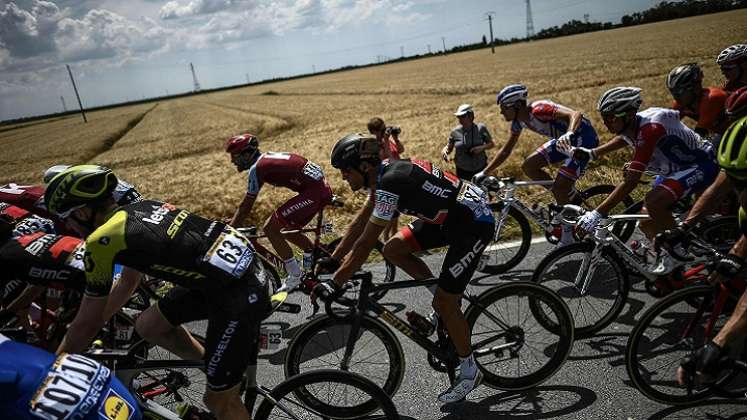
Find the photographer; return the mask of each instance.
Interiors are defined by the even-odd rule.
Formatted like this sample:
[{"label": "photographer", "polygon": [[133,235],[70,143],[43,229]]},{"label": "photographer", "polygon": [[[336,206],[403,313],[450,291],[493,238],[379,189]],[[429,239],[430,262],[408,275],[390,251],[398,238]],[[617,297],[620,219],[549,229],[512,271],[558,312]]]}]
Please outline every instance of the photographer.
[{"label": "photographer", "polygon": [[398,138],[401,131],[400,127],[390,126],[386,126],[385,122],[380,117],[374,117],[369,122],[367,126],[369,133],[375,136],[380,143],[380,160],[391,159],[389,160],[400,159],[400,154],[404,152],[404,147]]}]

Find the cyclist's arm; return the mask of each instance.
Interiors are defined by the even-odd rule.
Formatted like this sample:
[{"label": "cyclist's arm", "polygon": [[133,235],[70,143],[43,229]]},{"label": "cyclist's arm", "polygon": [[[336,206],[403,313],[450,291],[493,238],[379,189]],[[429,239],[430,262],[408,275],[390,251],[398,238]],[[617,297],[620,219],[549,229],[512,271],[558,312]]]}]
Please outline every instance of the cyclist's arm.
[{"label": "cyclist's arm", "polygon": [[598,206],[596,210],[603,215],[608,215],[610,210],[615,207],[618,203],[622,202],[624,198],[630,194],[639,184],[643,172],[633,171],[627,171],[622,184],[618,185],[612,193]]},{"label": "cyclist's arm", "polygon": [[15,313],[26,310],[33,302],[37,298],[47,289],[43,286],[37,285],[28,285],[21,293],[18,297],[11,302],[6,308],[6,309]]},{"label": "cyclist's arm", "polygon": [[241,203],[237,209],[231,220],[229,224],[234,227],[240,227],[246,219],[250,213],[256,200],[256,196],[245,195]]},{"label": "cyclist's arm", "polygon": [[732,190],[725,173],[721,171],[712,185],[708,187],[698,199],[693,206],[684,222],[685,225],[691,226],[697,222],[702,217],[713,213],[718,206]]},{"label": "cyclist's arm", "polygon": [[[737,339],[744,336],[747,331],[747,291],[745,291],[738,302],[731,316],[726,323],[713,340],[717,344],[723,348]],[[731,248],[730,253],[738,256],[743,259],[747,259],[747,238],[743,234],[735,245]]]},{"label": "cyclist's arm", "polygon": [[616,136],[616,137],[600,146],[594,149],[593,149],[597,159],[598,159],[605,155],[615,151],[623,148],[627,146],[627,142],[620,136]]},{"label": "cyclist's arm", "polygon": [[361,236],[373,211],[373,202],[371,198],[369,198],[348,227],[344,235],[342,241],[338,244],[331,257],[337,261],[341,261],[350,251],[355,243],[357,238]]},{"label": "cyclist's arm", "polygon": [[140,284],[142,275],[139,271],[125,266],[122,270],[120,279],[112,287],[104,314],[104,319],[109,320],[129,299]]},{"label": "cyclist's arm", "polygon": [[57,350],[57,354],[66,353],[80,353],[86,349],[105,322],[104,313],[108,299],[105,297],[95,297],[84,294],[80,307],[76,316]]},{"label": "cyclist's arm", "polygon": [[510,155],[518,140],[520,134],[516,133],[512,133],[508,140],[501,149],[490,162],[484,170],[486,174],[496,169],[505,162]]},{"label": "cyclist's arm", "polygon": [[333,274],[333,281],[340,287],[362,266],[375,246],[379,236],[388,223],[383,224],[375,223],[369,220],[365,225],[362,235],[358,236],[354,244],[352,252],[345,260],[337,271]]},{"label": "cyclist's arm", "polygon": [[563,109],[562,107],[558,107],[555,111],[556,118],[563,120],[568,122],[568,127],[567,132],[572,133],[576,132],[580,126],[583,119],[583,113],[578,111],[570,110]]},{"label": "cyclist's arm", "polygon": [[391,135],[393,136],[390,136],[394,139],[398,153],[403,153],[405,149],[404,146],[399,139],[398,136]]}]

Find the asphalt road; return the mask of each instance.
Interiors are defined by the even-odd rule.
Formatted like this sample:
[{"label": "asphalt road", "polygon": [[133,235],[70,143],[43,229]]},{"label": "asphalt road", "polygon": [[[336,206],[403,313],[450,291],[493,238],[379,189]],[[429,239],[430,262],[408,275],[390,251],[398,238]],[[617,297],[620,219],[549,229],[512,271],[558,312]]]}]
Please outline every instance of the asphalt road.
[{"label": "asphalt road", "polygon": [[[643,289],[642,283],[633,278],[633,288],[626,306],[617,321],[592,338],[576,341],[572,352],[564,366],[549,380],[535,389],[522,393],[508,393],[482,386],[470,394],[465,402],[443,406],[436,398],[439,392],[449,386],[446,375],[432,370],[427,362],[425,351],[397,332],[407,359],[403,383],[393,399],[403,419],[542,419],[546,418],[573,419],[730,419],[747,418],[747,403],[711,400],[694,407],[685,408],[665,406],[648,400],[630,385],[624,365],[624,351],[629,333],[638,318],[654,300]],[[283,364],[287,342],[312,313],[307,296],[296,292],[288,301],[304,304],[301,315],[275,314],[267,321],[282,326],[284,341],[278,350],[261,353],[258,369],[258,383],[271,387],[284,380]],[[533,244],[528,257],[515,269],[508,273],[497,276],[476,275],[469,287],[470,292],[479,293],[489,287],[507,281],[528,280],[534,267],[552,249],[550,244],[542,242]],[[404,318],[404,308],[425,314],[430,311],[431,294],[423,288],[389,291],[382,301],[388,303],[391,310]],[[429,255],[424,258],[435,273],[440,269],[442,255]],[[397,280],[408,278],[398,271]]]}]

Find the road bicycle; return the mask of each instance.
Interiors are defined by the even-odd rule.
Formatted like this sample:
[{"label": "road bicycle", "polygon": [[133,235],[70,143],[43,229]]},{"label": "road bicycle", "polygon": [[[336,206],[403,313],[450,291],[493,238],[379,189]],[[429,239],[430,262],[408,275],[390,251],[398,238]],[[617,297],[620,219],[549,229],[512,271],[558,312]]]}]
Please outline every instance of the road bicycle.
[{"label": "road bicycle", "polygon": [[[535,203],[531,208],[516,196],[517,189],[539,186],[550,188],[555,181],[517,181],[511,177],[502,178],[488,177],[480,184],[491,196],[490,207],[495,217],[495,232],[493,241],[485,249],[478,270],[490,274],[504,273],[519,264],[528,253],[532,239],[532,230],[528,220],[533,221],[545,234],[549,242],[557,243],[560,233],[557,224],[551,223],[555,213]],[[581,205],[587,208],[594,208],[616,188],[611,185],[596,185],[584,190],[577,191],[570,204]],[[635,203],[627,196],[612,212],[618,213]],[[634,226],[618,225],[619,234],[627,239],[632,233]]]},{"label": "road bicycle", "polygon": [[[537,266],[530,281],[545,285],[559,294],[571,309],[574,318],[576,337],[586,338],[602,330],[618,316],[624,307],[631,285],[629,277],[630,273],[644,278],[646,290],[655,297],[660,297],[668,290],[685,286],[706,278],[710,268],[718,261],[716,255],[708,251],[715,246],[730,247],[736,240],[733,217],[719,217],[707,219],[694,230],[691,248],[698,255],[697,259],[690,261],[685,269],[676,269],[669,277],[652,273],[652,267],[656,266],[659,256],[651,254],[644,249],[642,253],[633,250],[608,227],[621,222],[634,222],[649,219],[648,215],[636,214],[610,215],[601,221],[597,228],[582,241],[556,249],[543,258]],[[558,220],[562,223],[573,225],[584,210],[573,206],[566,206]]]},{"label": "road bicycle", "polygon": [[[363,272],[352,276],[361,283],[357,301],[339,297],[336,302],[346,306],[350,312],[347,317],[320,316],[303,326],[293,338],[287,349],[284,367],[286,379],[310,369],[323,368],[336,368],[359,373],[371,379],[392,397],[401,385],[405,368],[404,352],[393,328],[426,351],[429,364],[434,370],[447,373],[451,382],[455,381],[455,370],[459,363],[454,347],[442,323],[438,322],[435,341],[372,299],[370,295],[379,291],[435,286],[437,279],[401,281],[396,283],[374,284],[371,273]],[[502,390],[521,391],[538,385],[549,378],[562,366],[571,350],[573,342],[573,321],[564,302],[555,294],[543,286],[527,282],[510,282],[491,288],[478,295],[464,294],[464,300],[469,304],[464,313],[470,329],[474,357],[487,385]],[[542,311],[536,313],[531,306],[542,307]],[[540,322],[534,318],[536,314],[545,318]],[[358,415],[366,415],[363,409]]]},{"label": "road bicycle", "polygon": [[[314,274],[320,259],[324,257],[330,257],[334,250],[341,241],[342,236],[325,243],[322,242],[322,235],[332,232],[332,225],[324,222],[324,208],[321,208],[317,215],[314,227],[282,231],[286,233],[313,233],[313,240],[314,246],[309,263],[305,268],[306,273],[299,289],[308,295],[318,282]],[[267,237],[258,231],[255,226],[237,229],[248,238],[254,247],[265,270],[270,273],[276,289],[280,287],[280,273],[284,273],[283,259],[257,240]],[[396,267],[381,255],[384,245],[382,241],[377,241],[373,253],[375,260],[384,262],[384,270],[381,276],[377,276],[378,281],[385,283],[392,282],[396,275]],[[335,196],[329,205],[336,208],[344,207],[344,202]],[[383,297],[385,292],[376,295],[377,300]]]}]

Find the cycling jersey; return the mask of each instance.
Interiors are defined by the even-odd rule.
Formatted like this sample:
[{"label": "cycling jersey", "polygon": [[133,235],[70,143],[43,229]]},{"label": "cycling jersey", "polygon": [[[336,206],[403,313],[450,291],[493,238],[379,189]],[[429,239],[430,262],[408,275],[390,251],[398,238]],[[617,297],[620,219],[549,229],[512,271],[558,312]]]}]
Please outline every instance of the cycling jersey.
[{"label": "cycling jersey", "polygon": [[725,102],[728,96],[726,92],[717,88],[710,87],[708,88],[703,88],[697,110],[683,109],[677,101],[673,101],[673,109],[680,111],[680,117],[686,116],[691,118],[697,122],[696,129],[702,129],[714,134],[723,134],[728,126],[729,122],[725,114]]},{"label": "cycling jersey", "polygon": [[32,234],[40,231],[52,234],[56,233],[53,221],[34,214],[27,210],[12,205],[7,203],[0,202],[0,215],[8,216],[13,219],[15,226],[12,233],[12,237],[17,237]]},{"label": "cycling jersey", "polygon": [[24,283],[31,283],[59,289],[71,289],[82,290],[85,284],[85,276],[83,270],[83,259],[85,250],[83,241],[78,238],[67,236],[48,234],[40,231],[32,234],[8,239],[0,245],[0,284],[5,284],[9,282],[19,280]]},{"label": "cycling jersey", "polygon": [[15,342],[0,334],[0,411],[4,418],[19,420],[34,419],[57,420],[78,419],[85,420],[104,419],[133,420],[142,418],[136,401],[130,394],[125,386],[114,376],[108,368],[95,361],[80,355],[64,354],[57,356],[32,346]]},{"label": "cycling jersey", "polygon": [[450,293],[462,293],[475,270],[483,251],[492,238],[494,227],[494,219],[484,191],[470,182],[458,179],[455,175],[444,171],[428,162],[414,159],[381,162],[375,189],[371,199],[374,207],[370,222],[386,227],[396,211],[419,217],[417,221],[403,228],[402,233],[406,241],[414,251],[449,246],[437,286]]},{"label": "cycling jersey", "polygon": [[734,92],[740,88],[747,85],[745,83],[739,80],[735,80],[731,81],[725,81],[722,89],[728,93],[732,93]]},{"label": "cycling jersey", "polygon": [[[529,122],[524,122],[514,119],[511,125],[511,134],[518,135],[525,128],[547,137],[556,139],[567,132],[569,124],[565,121],[557,118],[557,111],[562,110],[568,113],[574,112],[571,109],[548,100],[538,100],[529,104]],[[580,126],[586,125],[591,126],[590,122],[584,117]]]}]

